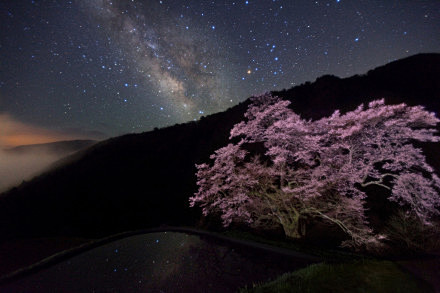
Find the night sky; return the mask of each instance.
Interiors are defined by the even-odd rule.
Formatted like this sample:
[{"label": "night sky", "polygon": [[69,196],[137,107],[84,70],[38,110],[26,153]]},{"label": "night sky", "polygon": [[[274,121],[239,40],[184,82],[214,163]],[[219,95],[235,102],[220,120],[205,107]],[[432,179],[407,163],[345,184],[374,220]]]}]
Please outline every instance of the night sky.
[{"label": "night sky", "polygon": [[132,132],[139,132],[196,119],[226,109],[255,94],[292,87],[326,74],[332,74],[342,77],[360,74],[391,61],[422,52],[440,52],[440,1],[328,0],[313,1],[305,0],[194,1],[174,0],[82,0],[74,1],[2,0],[0,6],[0,145],[13,145],[79,138],[101,139]]}]

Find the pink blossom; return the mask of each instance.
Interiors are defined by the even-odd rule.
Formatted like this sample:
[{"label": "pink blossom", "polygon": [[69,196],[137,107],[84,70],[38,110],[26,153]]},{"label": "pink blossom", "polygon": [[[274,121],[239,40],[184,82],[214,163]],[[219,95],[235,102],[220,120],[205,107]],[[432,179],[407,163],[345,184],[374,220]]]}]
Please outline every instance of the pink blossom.
[{"label": "pink blossom", "polygon": [[[370,102],[367,109],[361,104],[356,110],[342,114],[337,110],[330,116],[314,121],[305,120],[288,108],[290,102],[265,94],[254,99],[245,115],[246,120],[235,125],[231,131],[231,138],[240,137],[240,141],[217,150],[211,157],[213,165],[203,164],[197,166],[198,191],[190,200],[190,206],[200,205],[205,215],[215,211],[220,212],[225,227],[234,221],[250,223],[254,226],[282,225],[287,236],[297,238],[305,234],[304,220],[323,219],[336,225],[350,236],[350,241],[345,241],[343,245],[357,247],[377,244],[386,236],[374,234],[366,219],[364,204],[366,195],[359,186],[375,185],[391,191],[390,200],[413,212],[426,224],[430,224],[431,217],[439,214],[440,198],[440,180],[426,160],[421,150],[413,146],[413,140],[438,142],[439,138],[432,129],[440,120],[420,106],[411,107],[404,104],[386,105],[384,99]],[[249,153],[242,147],[246,143],[262,143],[266,150],[264,158]]]}]

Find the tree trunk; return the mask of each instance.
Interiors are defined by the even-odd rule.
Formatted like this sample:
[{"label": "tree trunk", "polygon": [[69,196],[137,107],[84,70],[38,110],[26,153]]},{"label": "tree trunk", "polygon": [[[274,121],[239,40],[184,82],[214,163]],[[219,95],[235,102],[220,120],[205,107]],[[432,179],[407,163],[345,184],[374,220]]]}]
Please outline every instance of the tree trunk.
[{"label": "tree trunk", "polygon": [[292,225],[292,226],[283,225],[283,229],[285,233],[285,235],[289,238],[298,239],[302,237],[298,230],[298,226],[297,225],[295,226]]},{"label": "tree trunk", "polygon": [[284,215],[280,216],[280,222],[283,228],[285,235],[289,238],[295,239],[299,239],[303,237],[305,234],[306,230],[305,221],[301,221],[299,215]]}]

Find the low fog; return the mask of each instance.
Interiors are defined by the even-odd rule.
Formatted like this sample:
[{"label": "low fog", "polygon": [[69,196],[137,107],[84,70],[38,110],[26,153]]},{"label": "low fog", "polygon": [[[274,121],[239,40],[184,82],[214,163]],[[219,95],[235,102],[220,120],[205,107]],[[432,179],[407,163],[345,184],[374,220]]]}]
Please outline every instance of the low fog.
[{"label": "low fog", "polygon": [[51,152],[39,150],[40,151],[33,151],[17,153],[0,149],[0,193],[10,188],[20,184],[24,180],[28,180],[32,178],[48,168],[50,164],[61,158],[62,155]]},{"label": "low fog", "polygon": [[91,140],[71,140],[76,137],[84,137],[84,135],[79,135],[71,134],[50,130],[30,124],[24,123],[7,114],[0,113],[0,124],[1,128],[0,135],[0,193],[19,184],[24,180],[29,180],[43,171],[50,167],[51,164],[67,155],[95,143]]}]

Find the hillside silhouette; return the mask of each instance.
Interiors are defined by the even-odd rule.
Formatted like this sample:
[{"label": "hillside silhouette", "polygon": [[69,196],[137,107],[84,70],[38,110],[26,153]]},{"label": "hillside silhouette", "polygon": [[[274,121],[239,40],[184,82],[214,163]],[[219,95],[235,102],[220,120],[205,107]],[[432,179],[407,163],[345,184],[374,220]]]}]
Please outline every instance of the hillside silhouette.
[{"label": "hillside silhouette", "polygon": [[[229,133],[233,125],[241,121],[249,103],[247,100],[223,112],[204,117],[199,120],[139,134],[131,134],[109,139],[78,152],[58,163],[58,167],[0,195],[0,241],[19,237],[62,236],[98,237],[122,231],[165,225],[201,225],[201,211],[197,208],[189,208],[188,199],[196,190],[195,164],[206,162],[215,150],[227,144]],[[274,94],[292,101],[291,107],[303,117],[314,119],[331,114],[336,108],[345,111],[353,109],[361,103],[384,97],[387,104],[404,102],[410,105],[424,105],[430,111],[440,113],[440,54],[419,54],[374,69],[365,74],[342,79],[335,76],[327,75],[319,78],[313,83],[306,83]],[[438,144],[422,144],[429,163],[440,171],[440,149]]]},{"label": "hillside silhouette", "polygon": [[40,153],[44,152],[47,153],[52,153],[58,155],[67,155],[90,146],[97,142],[94,140],[73,140],[69,141],[60,141],[56,142],[39,144],[25,145],[18,146],[4,150],[6,152],[12,154]]}]

